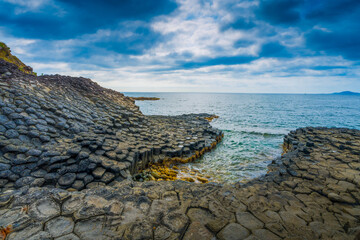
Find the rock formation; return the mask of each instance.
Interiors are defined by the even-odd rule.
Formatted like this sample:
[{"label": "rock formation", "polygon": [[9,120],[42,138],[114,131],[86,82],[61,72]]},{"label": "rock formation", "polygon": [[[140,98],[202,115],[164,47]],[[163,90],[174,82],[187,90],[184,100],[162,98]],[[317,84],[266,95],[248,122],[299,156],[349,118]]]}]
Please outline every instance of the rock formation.
[{"label": "rock formation", "polygon": [[[221,140],[222,132],[211,127],[208,122],[215,116],[207,114],[194,114],[171,117],[161,116],[144,116],[132,100],[120,93],[102,87],[88,79],[53,75],[37,77],[23,72],[15,65],[0,59],[0,238],[13,239],[213,239],[354,239],[360,230],[360,131],[346,129],[304,128],[291,132],[284,140],[284,155],[269,165],[269,173],[246,184],[224,185],[212,183],[202,184],[188,182],[171,178],[177,164],[190,161],[214,147]],[[159,166],[168,166],[169,175],[147,170]],[[173,181],[143,181],[148,179]]]},{"label": "rock formation", "polygon": [[360,158],[360,131],[344,129],[329,129],[305,128],[291,133],[285,140],[288,152],[270,166],[271,172],[244,185],[239,184],[232,186],[213,184],[198,184],[181,181],[143,182],[136,182],[129,180],[119,181],[112,185],[72,192],[57,188],[33,187],[25,187],[3,193],[0,198],[0,225],[11,230],[7,239],[310,239],[346,239],[353,240],[359,232],[360,208]]},{"label": "rock formation", "polygon": [[0,43],[0,59],[2,59],[8,62],[15,64],[18,68],[22,72],[34,75],[36,75],[36,73],[34,73],[32,68],[31,67],[26,65],[19,59],[15,56],[11,54],[11,50],[10,49],[5,43],[1,42]]},{"label": "rock formation", "polygon": [[[101,185],[110,185],[115,181],[121,181],[146,168],[151,163],[162,162],[168,158],[181,157],[190,157],[194,152],[210,146],[221,135],[220,131],[211,128],[205,119],[209,115],[187,115],[175,117],[165,117],[157,116],[147,117],[141,114],[133,100],[115,91],[103,88],[89,79],[68,77],[57,75],[37,77],[25,74],[17,69],[14,65],[0,60],[0,74],[2,74],[1,89],[0,142],[2,162],[0,177],[0,188],[7,189],[20,188],[26,186],[51,186],[60,188],[80,190]],[[12,75],[4,74],[9,71]]]}]

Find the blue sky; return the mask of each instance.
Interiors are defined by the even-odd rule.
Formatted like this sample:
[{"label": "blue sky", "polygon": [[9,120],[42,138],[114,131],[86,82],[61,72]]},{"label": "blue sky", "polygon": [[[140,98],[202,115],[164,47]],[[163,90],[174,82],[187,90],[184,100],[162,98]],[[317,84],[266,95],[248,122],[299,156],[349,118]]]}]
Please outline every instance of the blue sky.
[{"label": "blue sky", "polygon": [[4,41],[11,47],[13,52],[38,73],[42,73],[89,77],[104,86],[125,92],[132,91],[237,92],[278,93],[326,93],[346,90],[360,91],[360,0],[354,0],[208,0],[55,0],[0,0],[0,41]]}]

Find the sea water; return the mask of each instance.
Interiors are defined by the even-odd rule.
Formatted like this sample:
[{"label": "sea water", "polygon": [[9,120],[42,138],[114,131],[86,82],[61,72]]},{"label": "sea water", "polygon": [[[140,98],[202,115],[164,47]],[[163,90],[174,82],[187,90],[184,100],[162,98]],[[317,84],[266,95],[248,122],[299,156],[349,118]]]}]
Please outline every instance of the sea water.
[{"label": "sea water", "polygon": [[360,129],[360,96],[325,95],[287,94],[245,94],[211,93],[126,93],[127,96],[140,97],[159,97],[159,101],[135,101],[145,115],[177,115],[191,113],[208,113],[220,116],[211,122],[212,126],[222,130],[226,136],[217,148],[192,164],[188,167],[201,171],[205,174],[210,176],[213,181],[230,183],[249,180],[266,173],[268,164],[274,159],[281,155],[283,138],[288,132],[297,128],[309,126],[342,127]]}]

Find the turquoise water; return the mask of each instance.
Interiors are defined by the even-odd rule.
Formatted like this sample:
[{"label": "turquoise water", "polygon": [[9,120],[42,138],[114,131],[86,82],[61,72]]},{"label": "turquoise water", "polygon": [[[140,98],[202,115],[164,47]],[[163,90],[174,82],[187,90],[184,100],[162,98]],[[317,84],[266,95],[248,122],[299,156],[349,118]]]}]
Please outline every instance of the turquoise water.
[{"label": "turquoise water", "polygon": [[136,101],[142,112],[147,115],[176,115],[188,113],[212,113],[221,117],[214,120],[211,125],[224,131],[225,137],[215,150],[207,154],[201,159],[194,163],[190,167],[201,171],[205,174],[210,175],[214,181],[225,182],[232,182],[245,181],[266,173],[269,162],[281,155],[281,146],[284,135],[290,131],[300,127],[312,126],[343,127],[360,129],[360,96],[320,95],[270,94],[233,94],[199,93],[126,93],[127,96],[160,97],[159,101]]}]

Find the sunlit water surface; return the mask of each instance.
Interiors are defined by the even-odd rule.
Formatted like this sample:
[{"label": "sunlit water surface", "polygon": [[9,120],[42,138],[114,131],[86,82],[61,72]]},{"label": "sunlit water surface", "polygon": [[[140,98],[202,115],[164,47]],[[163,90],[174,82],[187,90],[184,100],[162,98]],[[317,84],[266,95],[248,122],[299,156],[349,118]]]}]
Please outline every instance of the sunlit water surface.
[{"label": "sunlit water surface", "polygon": [[231,183],[248,180],[266,173],[269,162],[281,155],[281,146],[284,136],[291,130],[301,127],[312,126],[343,127],[360,129],[360,96],[320,95],[270,94],[235,94],[201,93],[126,93],[127,96],[158,97],[160,101],[135,101],[145,115],[177,115],[191,113],[211,113],[221,117],[214,120],[210,125],[224,131],[225,137],[215,150],[190,165],[191,168],[202,171],[205,175],[209,175],[214,181]]}]

